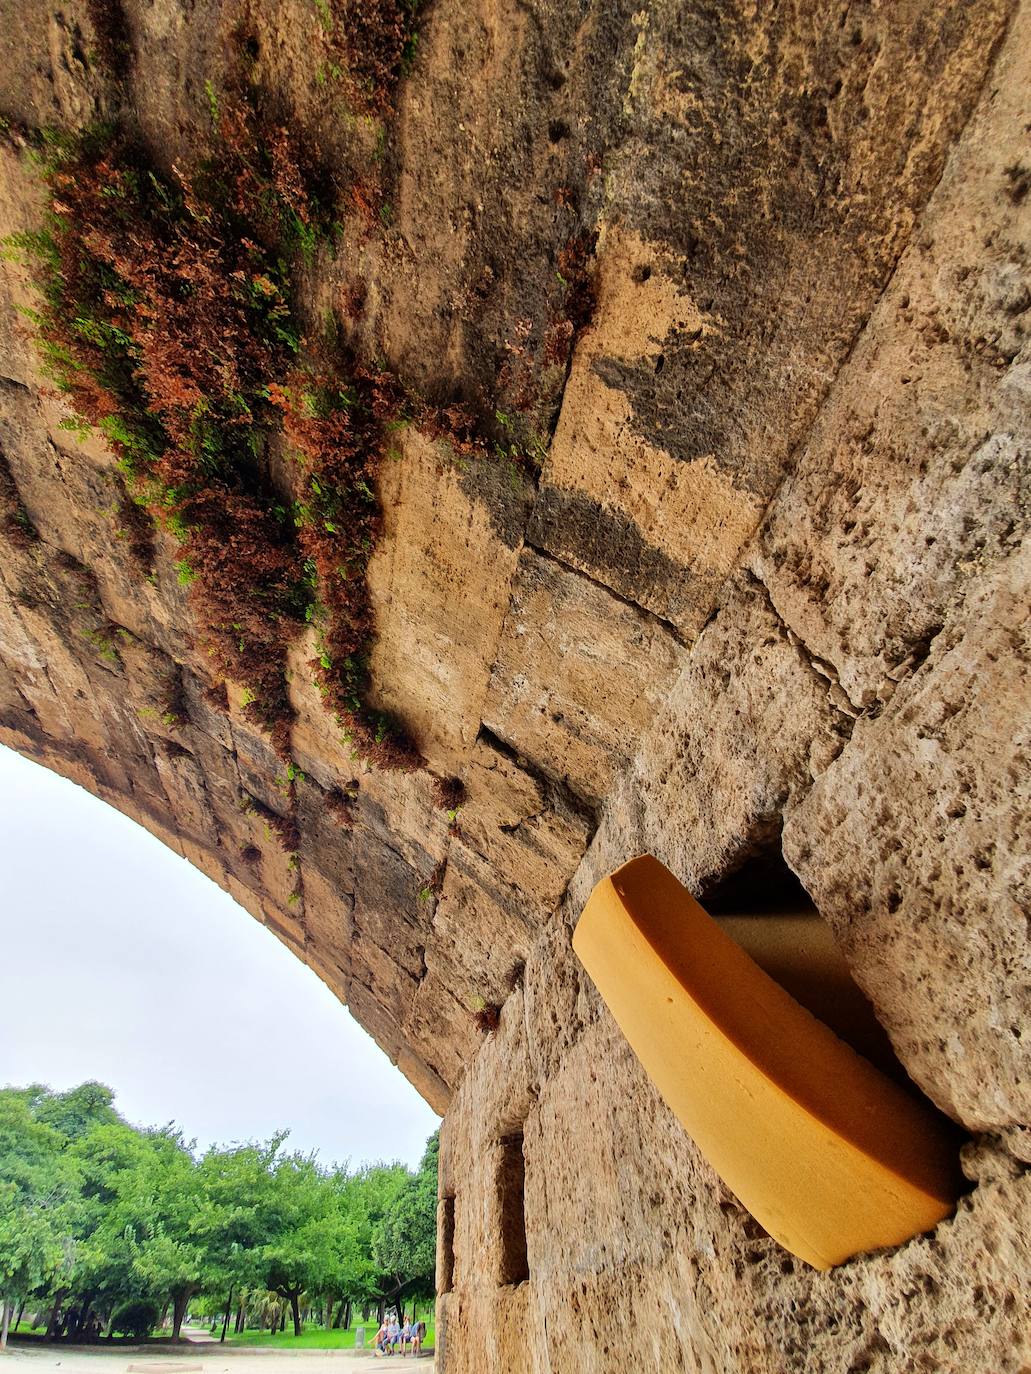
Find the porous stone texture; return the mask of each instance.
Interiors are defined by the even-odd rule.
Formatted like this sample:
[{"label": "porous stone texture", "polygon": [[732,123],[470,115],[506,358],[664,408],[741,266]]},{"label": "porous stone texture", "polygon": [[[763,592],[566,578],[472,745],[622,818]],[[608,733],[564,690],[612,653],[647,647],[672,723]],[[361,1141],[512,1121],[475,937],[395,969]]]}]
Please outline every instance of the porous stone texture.
[{"label": "porous stone texture", "polygon": [[[442,1139],[437,1367],[447,1374],[636,1370],[747,1374],[1016,1374],[1031,1367],[1029,1280],[1028,623],[1029,279],[1031,8],[1014,0],[776,6],[439,0],[424,13],[416,62],[384,122],[346,117],[313,83],[320,19],[313,5],[70,4],[58,14],[37,1],[0,11],[16,42],[0,76],[0,114],[77,129],[111,108],[104,34],[122,24],[134,112],[162,164],[188,157],[210,115],[205,81],[220,82],[228,33],[245,16],[256,36],[262,76],[343,177],[374,167],[391,207],[374,231],[344,205],[340,244],[307,266],[302,304],[312,321],[337,308],[359,355],[386,364],[432,404],[466,403],[489,438],[493,457],[470,458],[415,424],[400,432],[378,481],[385,529],[372,564],[375,698],[407,721],[430,766],[410,774],[377,771],[354,755],[311,680],[315,635],[299,632],[290,657],[294,780],[243,711],[242,685],[212,683],[168,536],[157,534],[153,578],[142,577],[121,524],[113,454],[63,428],[15,309],[34,299],[23,268],[4,261],[0,327],[0,738],[130,814],[228,890],[334,990],[444,1119]],[[598,877],[645,849],[702,893],[756,856],[786,860],[829,923],[915,1083],[966,1129],[969,1193],[936,1232],[819,1275],[780,1251],[729,1195],[654,1091],[570,949],[577,914]],[[0,231],[35,227],[46,203],[37,174],[11,136],[0,143]],[[594,265],[594,316],[574,318],[570,262]],[[541,461],[539,476],[508,461],[513,425]],[[465,785],[458,811],[439,807],[434,774]],[[476,1010],[500,1010],[495,1031],[479,1030]]]}]

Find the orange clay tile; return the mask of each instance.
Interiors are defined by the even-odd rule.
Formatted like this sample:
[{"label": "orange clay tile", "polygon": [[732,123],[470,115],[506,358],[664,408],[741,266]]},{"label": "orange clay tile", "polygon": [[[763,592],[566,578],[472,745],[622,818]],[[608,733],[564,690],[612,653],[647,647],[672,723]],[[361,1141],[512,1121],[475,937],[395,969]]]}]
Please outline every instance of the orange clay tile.
[{"label": "orange clay tile", "polygon": [[[861,1252],[899,1244],[948,1217],[962,1188],[956,1129],[929,1104],[876,1069],[775,982],[656,859],[644,855],[597,884],[572,938],[574,949],[655,1085],[720,1177],[764,1228],[791,1253],[822,1270]],[[759,940],[758,954],[772,968],[798,962],[798,932],[787,940]]]}]

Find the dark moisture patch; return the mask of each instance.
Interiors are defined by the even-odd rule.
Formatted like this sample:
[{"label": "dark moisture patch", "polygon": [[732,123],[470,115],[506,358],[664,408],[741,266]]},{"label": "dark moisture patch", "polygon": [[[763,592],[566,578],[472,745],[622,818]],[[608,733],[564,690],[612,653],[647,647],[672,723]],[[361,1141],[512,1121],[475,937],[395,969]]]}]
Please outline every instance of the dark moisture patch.
[{"label": "dark moisture patch", "polygon": [[676,624],[692,610],[692,592],[698,581],[683,567],[645,540],[636,524],[618,512],[611,511],[583,493],[545,486],[540,493],[529,524],[528,543],[583,567],[619,595]]},{"label": "dark moisture patch", "polygon": [[1005,169],[1005,176],[1007,180],[1006,193],[1013,206],[1019,206],[1027,197],[1031,184],[1031,169],[1027,168],[1020,164],[1015,164]]},{"label": "dark moisture patch", "polygon": [[486,457],[470,461],[459,458],[460,486],[464,494],[487,511],[494,532],[509,550],[518,548],[525,534],[533,490],[525,468],[507,459]]},{"label": "dark moisture patch", "polygon": [[649,444],[670,454],[675,460],[688,461],[707,456],[741,488],[768,500],[783,473],[780,464],[765,455],[754,456],[749,450],[747,429],[728,410],[723,392],[708,385],[723,366],[702,332],[686,334],[673,330],[663,339],[660,367],[649,356],[633,363],[607,356],[596,359],[592,369],[606,385],[625,394],[629,400],[629,429]]},{"label": "dark moisture patch", "polygon": [[103,67],[110,73],[124,80],[126,70],[134,61],[134,54],[130,40],[130,29],[121,0],[87,0],[86,7],[96,40],[97,55]]},{"label": "dark moisture patch", "polygon": [[[951,0],[936,9],[934,20],[896,8],[865,17],[861,42],[830,7],[807,14],[779,9],[762,17],[763,51],[755,58],[750,37],[755,21],[731,6],[686,6],[649,14],[648,49],[668,56],[666,100],[652,100],[644,72],[621,208],[624,226],[655,247],[682,290],[714,325],[693,338],[673,329],[658,347],[664,360],[660,373],[646,360],[636,367],[608,359],[598,365],[599,375],[631,398],[633,432],[682,459],[708,454],[743,487],[766,497],[804,435],[907,241],[903,226],[916,221],[977,96],[1005,15],[999,10],[991,19]],[[898,120],[899,104],[873,99],[872,71],[882,52],[920,53],[920,62],[906,69],[912,113]],[[682,112],[672,119],[666,112],[672,90],[683,97]],[[1017,168],[1004,193],[1021,195]],[[967,60],[972,36],[978,37],[979,61]],[[949,99],[934,99],[937,86],[951,86]],[[875,194],[855,195],[859,177]],[[661,194],[671,183],[683,188],[680,196]]]},{"label": "dark moisture patch", "polygon": [[0,525],[9,543],[23,550],[30,548],[39,541],[39,535],[21,500],[19,492],[4,451],[0,443]]}]

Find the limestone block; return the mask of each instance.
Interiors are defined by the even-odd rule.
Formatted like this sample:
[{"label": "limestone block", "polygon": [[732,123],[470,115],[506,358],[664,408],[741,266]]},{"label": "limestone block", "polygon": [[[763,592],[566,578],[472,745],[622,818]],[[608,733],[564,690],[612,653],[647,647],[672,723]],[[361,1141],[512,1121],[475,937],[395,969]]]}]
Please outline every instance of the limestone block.
[{"label": "limestone block", "polygon": [[668,3],[634,12],[636,38],[623,103],[624,135],[606,162],[605,211],[599,254],[601,289],[595,324],[579,340],[561,417],[531,528],[531,538],[629,597],[678,623],[689,638],[700,628],[728,570],[812,422],[936,183],[950,146],[976,99],[1008,10],[998,3],[935,11],[934,19],[898,6],[841,22],[826,9],[755,15],[724,8],[713,11]]},{"label": "limestone block", "polygon": [[[0,263],[0,374],[5,380],[28,387],[38,380],[37,358],[30,331],[16,308],[36,305],[30,267],[19,254],[5,254]],[[0,239],[6,239],[12,234],[32,231],[45,204],[45,192],[13,147],[5,143],[0,148]]]},{"label": "limestone block", "polygon": [[287,659],[289,701],[297,714],[291,732],[291,752],[296,765],[324,788],[345,787],[361,768],[353,746],[344,736],[343,728],[325,707],[312,675],[311,662],[319,656],[314,630],[308,629],[289,647]]},{"label": "limestone block", "polygon": [[791,640],[760,585],[745,575],[727,583],[717,615],[701,634],[641,742],[639,752],[607,808],[596,837],[572,885],[571,897],[578,911],[602,875],[640,852],[652,852],[694,891],[708,877],[722,873],[777,837],[782,809],[790,795],[803,794],[848,740],[854,722],[831,704],[828,681],[814,672],[804,652]]},{"label": "limestone block", "polygon": [[466,796],[458,815],[459,832],[451,844],[452,856],[464,851],[478,854],[493,870],[487,881],[519,904],[528,923],[541,922],[556,908],[593,830],[593,819],[571,796],[550,784],[547,778],[533,772],[483,738],[478,742],[465,775]]},{"label": "limestone block", "polygon": [[303,868],[305,915],[305,923],[309,938],[308,961],[318,970],[325,981],[330,982],[321,970],[332,969],[332,987],[346,1004],[351,967],[353,931],[353,896],[337,889],[329,883],[313,860],[305,860]]},{"label": "limestone block", "polygon": [[155,766],[170,808],[180,832],[188,835],[196,842],[219,834],[208,800],[203,773],[192,755],[185,751],[163,749],[159,744],[154,753]]},{"label": "limestone block", "polygon": [[[591,989],[599,1011],[567,1037],[570,1019],[560,964],[548,952],[528,962],[526,997],[534,999],[533,1034],[541,1041],[537,1053],[549,1068],[524,1119],[532,1328],[526,1343],[525,1368],[537,1374],[573,1366],[608,1374],[614,1353],[629,1351],[640,1374],[748,1369],[767,1374],[798,1368],[841,1374],[865,1366],[873,1374],[926,1366],[957,1374],[1018,1374],[1031,1357],[1026,1286],[1031,1192],[1025,1170],[991,1141],[965,1154],[965,1170],[979,1185],[933,1234],[821,1274],[793,1261],[757,1226],[727,1192],[653,1088],[610,1015]],[[476,1176],[476,1159],[524,1111],[512,1090],[523,1081],[522,1020],[506,1009],[498,1032],[488,1039],[457,1095],[442,1131],[441,1192],[456,1195],[456,1251],[477,1257],[474,1267],[440,1305],[455,1324],[448,1369],[490,1371],[492,1355],[475,1347],[486,1363],[465,1362],[465,1337],[475,1344],[474,1318],[454,1315],[472,1301],[466,1284],[488,1281],[492,1239],[479,1236],[490,1220],[476,1203],[491,1183]]]},{"label": "limestone block", "polygon": [[425,976],[420,979],[402,1027],[406,1042],[424,1059],[438,1077],[452,1090],[460,1083],[467,1063],[474,1058],[482,1043],[482,1037],[476,1028],[471,1007],[463,998],[463,989],[455,990],[450,969],[433,969],[428,967]]},{"label": "limestone block", "polygon": [[619,770],[633,755],[638,737],[650,721],[681,661],[682,646],[658,620],[552,560],[527,549],[523,555],[482,718],[494,734],[533,761],[541,770],[565,783],[579,796],[593,801],[604,797]]},{"label": "limestone block", "polygon": [[451,1099],[451,1088],[412,1048],[402,1046],[399,1050],[397,1058],[397,1068],[420,1094],[433,1110],[441,1115],[446,1111]]},{"label": "limestone block", "polygon": [[1031,202],[1013,183],[1026,152],[1026,92],[1031,81],[1031,19],[1022,11],[984,100],[952,158],[913,239],[768,515],[752,559],[782,617],[813,654],[826,661],[856,709],[877,709],[921,660],[953,607],[1018,546],[1025,526],[1031,480],[1026,451],[1031,438],[1031,354],[1026,322],[1031,279],[1026,250],[1031,234]]},{"label": "limestone block", "polygon": [[444,857],[448,842],[448,820],[436,803],[433,777],[425,770],[406,774],[372,769],[358,769],[355,775],[358,784],[355,814],[360,825],[369,830],[381,843],[394,847],[423,878],[416,886],[420,888],[436,863]]},{"label": "limestone block", "polygon": [[[468,495],[455,459],[446,448],[409,428],[396,439],[396,456],[383,464],[378,482],[385,526],[367,575],[378,631],[369,666],[378,704],[400,716],[432,767],[447,774],[459,771],[478,734],[483,703],[516,565],[516,549],[499,537],[489,508]],[[516,473],[517,488],[507,499],[522,502],[521,481]]]},{"label": "limestone block", "polygon": [[1009,560],[939,635],[925,664],[901,685],[879,718],[858,724],[850,746],[788,814],[784,852],[837,934],[855,976],[876,1007],[911,1075],[929,1095],[972,1128],[993,1129],[1028,1119],[1030,978],[1025,913],[1028,897],[1027,828],[1031,805],[1028,787],[1029,713],[1028,554]]},{"label": "limestone block", "polygon": [[608,355],[661,368],[665,335],[703,332],[703,315],[662,260],[662,253],[636,236],[613,229],[606,233],[600,255],[597,309],[592,324],[580,339],[529,530],[529,540],[598,579],[643,607],[675,623],[689,638],[701,628],[718,588],[759,519],[763,506],[753,493],[740,489],[704,455],[687,461],[642,437],[631,425],[631,403],[625,392],[609,385],[600,374],[599,361]]},{"label": "limestone block", "polygon": [[467,1009],[469,1018],[486,1004],[500,1005],[505,1000],[532,943],[533,926],[516,901],[491,889],[489,867],[474,856],[454,856],[449,862],[432,920],[432,946],[427,953],[427,966],[444,978],[454,997]]}]

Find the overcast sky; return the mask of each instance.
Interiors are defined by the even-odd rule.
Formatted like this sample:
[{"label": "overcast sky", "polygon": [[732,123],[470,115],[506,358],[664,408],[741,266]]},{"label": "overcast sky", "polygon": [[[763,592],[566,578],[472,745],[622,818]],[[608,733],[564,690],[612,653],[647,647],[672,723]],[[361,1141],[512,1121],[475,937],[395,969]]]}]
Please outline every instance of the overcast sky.
[{"label": "overcast sky", "polygon": [[92,1077],[112,1086],[121,1113],[140,1125],[176,1121],[200,1145],[261,1138],[288,1127],[291,1147],[317,1150],[324,1163],[399,1159],[414,1165],[439,1120],[319,979],[222,890],[140,827],[72,783],[0,746],[0,1085],[43,1081],[60,1090]]}]

